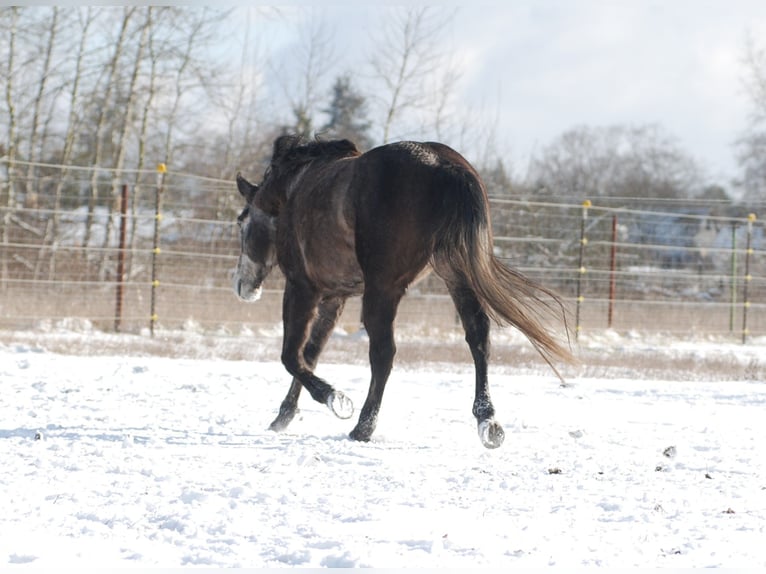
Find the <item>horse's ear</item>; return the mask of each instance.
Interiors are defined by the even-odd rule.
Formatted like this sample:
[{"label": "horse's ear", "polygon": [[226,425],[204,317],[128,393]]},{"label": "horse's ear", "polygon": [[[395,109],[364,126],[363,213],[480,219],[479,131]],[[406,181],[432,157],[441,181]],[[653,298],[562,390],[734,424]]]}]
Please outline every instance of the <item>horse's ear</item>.
[{"label": "horse's ear", "polygon": [[238,189],[241,194],[245,199],[248,204],[252,204],[254,200],[258,190],[258,186],[250,183],[238,172],[236,178],[237,185]]}]

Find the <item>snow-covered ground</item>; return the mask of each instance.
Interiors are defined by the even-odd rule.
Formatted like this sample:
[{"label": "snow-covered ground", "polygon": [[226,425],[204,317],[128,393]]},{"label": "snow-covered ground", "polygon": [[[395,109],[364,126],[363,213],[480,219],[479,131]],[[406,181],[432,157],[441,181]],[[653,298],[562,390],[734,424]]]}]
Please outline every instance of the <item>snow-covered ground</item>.
[{"label": "snow-covered ground", "polygon": [[[532,363],[517,368],[501,337],[492,367],[492,395],[507,436],[503,447],[490,452],[481,446],[471,414],[473,387],[471,366],[463,360],[430,362],[406,360],[395,365],[373,442],[361,445],[346,438],[355,421],[342,421],[304,395],[301,414],[283,435],[267,431],[289,381],[277,360],[278,335],[252,334],[252,360],[236,359],[195,335],[174,344],[198,350],[170,358],[115,337],[87,332],[6,335],[0,344],[0,567],[210,567],[583,567],[766,567],[766,383],[763,376],[766,341],[745,346],[714,341],[678,342],[606,334],[583,341],[584,366],[569,370],[569,386],[561,386],[549,371]],[[317,371],[362,406],[368,378],[363,341],[344,341],[362,351],[343,362],[337,353]],[[61,341],[66,337],[81,342],[75,353]],[[607,356],[611,363],[589,367],[590,359]]]}]

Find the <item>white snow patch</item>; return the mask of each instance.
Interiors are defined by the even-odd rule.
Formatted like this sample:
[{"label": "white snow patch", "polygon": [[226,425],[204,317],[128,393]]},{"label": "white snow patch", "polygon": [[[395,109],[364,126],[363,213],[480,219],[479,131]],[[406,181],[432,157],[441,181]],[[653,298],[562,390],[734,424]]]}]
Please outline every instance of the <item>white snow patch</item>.
[{"label": "white snow patch", "polygon": [[[284,435],[267,431],[290,382],[278,361],[161,358],[148,356],[69,356],[16,344],[0,346],[0,564],[61,570],[86,567],[462,567],[766,567],[766,459],[764,455],[766,384],[761,380],[646,380],[639,373],[623,378],[579,377],[563,388],[549,375],[513,374],[512,364],[493,367],[491,385],[498,421],[507,430],[504,446],[490,451],[481,446],[472,415],[473,379],[470,369],[439,366],[394,369],[371,443],[354,443],[346,437],[357,420],[340,420],[303,393],[300,413]],[[317,371],[358,405],[363,404],[369,375],[366,365],[327,364]],[[694,346],[701,355],[720,353],[752,360],[765,349],[712,343]],[[605,335],[583,343],[590,348],[653,346],[651,341]],[[87,332],[97,346],[99,334]]]}]

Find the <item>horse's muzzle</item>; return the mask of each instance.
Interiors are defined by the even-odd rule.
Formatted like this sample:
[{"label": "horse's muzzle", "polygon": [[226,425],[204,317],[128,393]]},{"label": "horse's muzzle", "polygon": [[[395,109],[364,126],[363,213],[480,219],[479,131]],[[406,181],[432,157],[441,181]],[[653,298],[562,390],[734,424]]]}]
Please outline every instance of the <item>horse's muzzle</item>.
[{"label": "horse's muzzle", "polygon": [[243,281],[236,275],[233,282],[233,288],[236,295],[240,301],[247,302],[254,302],[260,299],[262,292],[262,286],[260,285],[254,287]]}]

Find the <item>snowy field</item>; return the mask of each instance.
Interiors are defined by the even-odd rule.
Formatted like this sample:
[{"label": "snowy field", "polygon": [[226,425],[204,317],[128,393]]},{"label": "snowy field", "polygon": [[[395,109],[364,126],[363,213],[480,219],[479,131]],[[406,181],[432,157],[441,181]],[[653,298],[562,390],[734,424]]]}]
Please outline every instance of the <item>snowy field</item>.
[{"label": "snowy field", "polygon": [[[385,396],[377,432],[369,445],[346,439],[355,421],[341,421],[304,395],[299,416],[284,435],[265,431],[287,389],[288,380],[278,360],[279,336],[268,332],[208,342],[202,335],[178,335],[160,351],[135,338],[52,330],[48,333],[5,334],[0,341],[0,567],[63,569],[89,567],[383,567],[766,567],[766,388],[763,339],[746,346],[720,341],[685,342],[608,334],[585,339],[579,351],[584,364],[566,370],[569,385],[563,386],[512,336],[496,339],[492,375],[493,399],[507,434],[503,447],[490,452],[481,446],[471,414],[473,370],[456,338],[441,349],[438,361],[415,351],[417,337],[404,342]],[[318,372],[362,406],[367,386],[366,343],[338,335]]]}]

